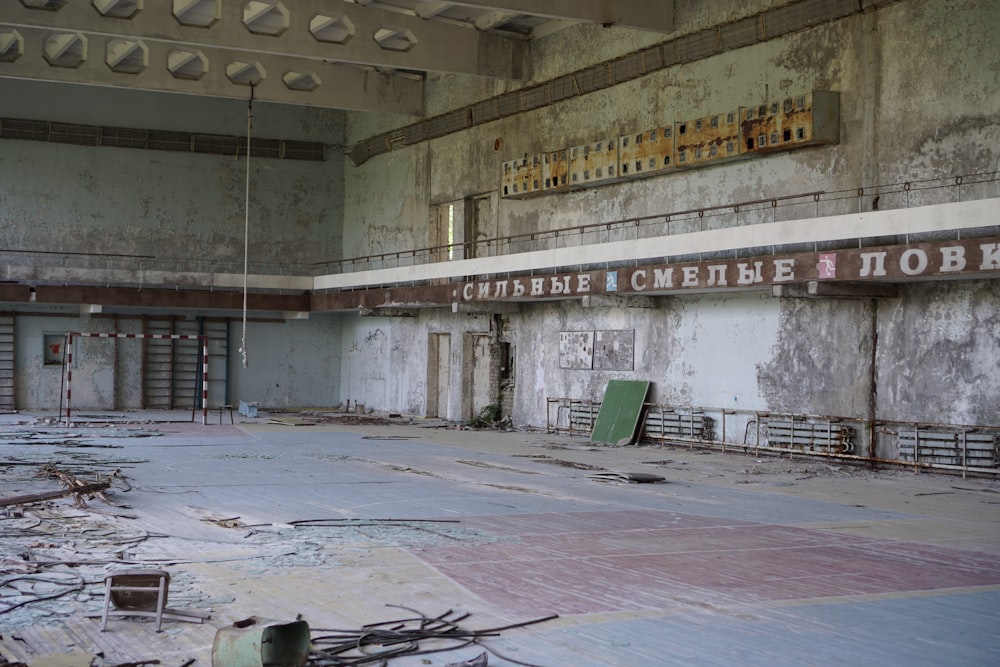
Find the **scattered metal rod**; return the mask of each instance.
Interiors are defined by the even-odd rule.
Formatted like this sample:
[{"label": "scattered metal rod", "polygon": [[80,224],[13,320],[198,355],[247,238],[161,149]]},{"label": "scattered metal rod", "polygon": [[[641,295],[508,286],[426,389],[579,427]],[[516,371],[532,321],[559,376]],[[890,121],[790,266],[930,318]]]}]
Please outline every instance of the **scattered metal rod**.
[{"label": "scattered metal rod", "polygon": [[[528,667],[539,667],[530,663],[520,662],[498,654],[482,640],[499,636],[500,631],[521,627],[559,618],[555,615],[499,627],[476,630],[465,629],[458,624],[469,618],[470,613],[456,614],[452,609],[432,618],[414,609],[397,605],[387,605],[413,612],[417,616],[365,625],[357,630],[313,629],[312,643],[313,647],[306,664],[312,667],[355,667],[376,663],[384,665],[389,659],[405,655],[410,656],[444,652],[476,645],[510,662]],[[444,642],[448,645],[422,648],[419,642],[426,641]]]},{"label": "scattered metal rod", "polygon": [[323,525],[327,523],[350,523],[363,522],[384,523],[460,523],[460,520],[454,519],[413,519],[391,518],[368,518],[364,519],[346,518],[332,518],[328,519],[311,519],[290,521],[288,525],[299,525],[303,526],[312,525]]},{"label": "scattered metal rod", "polygon": [[41,575],[29,574],[13,576],[0,581],[0,588],[10,587],[11,583],[24,580],[66,586],[63,590],[47,595],[37,595],[30,599],[15,603],[0,602],[0,615],[18,608],[37,602],[59,598],[70,593],[83,590],[85,583],[82,577],[75,573],[65,573],[71,574],[78,579],[76,583],[67,582],[62,580],[45,577]]},{"label": "scattered metal rod", "polygon": [[408,527],[427,532],[435,532],[428,529],[408,524],[431,523],[461,523],[456,519],[424,519],[364,518],[342,518],[320,519],[296,520],[285,523],[272,523],[244,524],[238,516],[225,519],[206,518],[201,520],[229,528],[245,528],[290,527],[315,528],[319,527],[352,528],[378,526]]}]

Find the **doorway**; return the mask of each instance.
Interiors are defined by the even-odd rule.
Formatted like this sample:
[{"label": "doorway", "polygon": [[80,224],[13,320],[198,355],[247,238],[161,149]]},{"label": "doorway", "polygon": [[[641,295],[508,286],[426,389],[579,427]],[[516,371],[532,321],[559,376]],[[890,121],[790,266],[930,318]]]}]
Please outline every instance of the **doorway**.
[{"label": "doorway", "polygon": [[429,337],[427,389],[427,416],[449,419],[450,389],[450,334],[444,333],[432,333]]}]

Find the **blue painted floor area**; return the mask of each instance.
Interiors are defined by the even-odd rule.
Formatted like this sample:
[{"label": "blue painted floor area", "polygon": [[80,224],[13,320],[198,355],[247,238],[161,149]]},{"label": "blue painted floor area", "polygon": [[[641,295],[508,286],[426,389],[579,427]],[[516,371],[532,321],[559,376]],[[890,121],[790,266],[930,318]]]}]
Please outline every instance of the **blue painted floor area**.
[{"label": "blue painted floor area", "polygon": [[[712,485],[672,480],[668,472],[666,484],[615,486],[587,479],[586,471],[569,470],[503,454],[481,452],[419,440],[369,440],[362,434],[343,432],[316,435],[297,432],[268,435],[266,441],[234,443],[217,455],[196,453],[184,469],[184,480],[197,484],[199,475],[214,480],[215,469],[200,465],[207,456],[225,460],[232,469],[256,470],[259,461],[251,455],[242,460],[227,450],[265,453],[301,482],[321,486],[338,507],[349,507],[363,516],[428,518],[445,515],[478,515],[494,513],[532,513],[582,511],[609,506],[664,510],[743,521],[787,525],[839,521],[875,521],[907,518],[907,514],[848,504],[784,496]],[[366,502],[358,484],[379,484],[377,500]],[[518,494],[514,503],[504,489],[532,491]],[[169,440],[156,440],[150,446],[170,445]],[[461,462],[471,462],[495,467],[480,467]]]},{"label": "blue painted floor area", "polygon": [[861,601],[830,600],[821,604],[797,604],[776,608],[743,608],[727,613],[701,612],[577,626],[553,631],[535,630],[529,642],[519,643],[507,638],[498,644],[519,660],[549,665],[572,665],[576,667],[621,667],[641,665],[673,666],[824,667],[870,665],[920,667],[1000,665],[1000,590],[955,594],[945,593]]}]

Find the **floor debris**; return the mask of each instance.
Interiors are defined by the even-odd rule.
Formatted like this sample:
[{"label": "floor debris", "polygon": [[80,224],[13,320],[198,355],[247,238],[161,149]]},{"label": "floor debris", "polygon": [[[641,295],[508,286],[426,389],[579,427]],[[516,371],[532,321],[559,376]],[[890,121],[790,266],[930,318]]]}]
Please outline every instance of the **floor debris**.
[{"label": "floor debris", "polygon": [[56,499],[74,494],[94,496],[92,495],[102,492],[111,486],[110,481],[104,481],[67,488],[55,491],[45,492],[0,498],[0,507],[16,505],[21,505],[48,500]]},{"label": "floor debris", "polygon": [[528,455],[514,455],[521,457],[530,459],[539,462],[570,468],[582,470],[591,470],[602,471],[606,469],[602,467],[594,465],[559,459],[553,459],[545,455],[539,454],[532,454]]},{"label": "floor debris", "polygon": [[[312,667],[352,667],[366,665],[382,665],[394,657],[433,654],[475,646],[486,650],[474,658],[451,664],[457,667],[481,667],[487,664],[486,651],[504,660],[511,660],[486,643],[487,639],[499,637],[502,631],[528,626],[556,619],[559,615],[551,615],[541,618],[494,628],[471,630],[460,625],[472,615],[449,610],[437,616],[430,617],[415,609],[399,605],[387,605],[416,614],[412,617],[365,625],[356,630],[326,629],[313,629],[312,644],[313,648],[305,665]],[[528,667],[538,667],[525,662],[515,662]]]},{"label": "floor debris", "polygon": [[266,422],[267,424],[271,424],[287,426],[309,426],[316,425],[318,422],[312,419],[308,419],[287,417],[271,417]]},{"label": "floor debris", "polygon": [[598,472],[586,476],[596,481],[609,482],[628,484],[635,483],[657,483],[666,481],[665,477],[648,473],[622,472]]}]

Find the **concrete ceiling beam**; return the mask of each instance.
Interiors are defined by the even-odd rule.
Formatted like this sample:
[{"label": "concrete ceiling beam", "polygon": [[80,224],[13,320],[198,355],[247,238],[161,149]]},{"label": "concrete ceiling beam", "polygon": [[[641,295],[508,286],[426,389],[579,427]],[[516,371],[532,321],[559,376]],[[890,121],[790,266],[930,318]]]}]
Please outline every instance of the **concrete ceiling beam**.
[{"label": "concrete ceiling beam", "polygon": [[[244,15],[243,2],[221,2],[219,19],[207,27],[181,24],[174,16],[170,2],[146,3],[145,7],[129,19],[104,17],[87,2],[69,3],[57,12],[32,10],[12,1],[4,18],[9,25],[79,32],[97,36],[142,39],[148,43],[157,41],[198,48],[216,48],[394,70],[471,74],[525,81],[528,76],[524,63],[529,61],[529,48],[521,38],[479,31],[450,22],[427,20],[418,16],[337,0],[298,0],[290,6],[287,27],[278,29],[276,35],[253,32],[250,27],[258,17]],[[395,30],[412,37],[412,44],[404,48],[387,48],[375,37],[383,29]],[[317,28],[333,19],[342,29],[330,35],[318,34]]]},{"label": "concrete ceiling beam", "polygon": [[447,10],[451,5],[451,3],[437,0],[425,0],[415,4],[415,9],[416,15],[424,19],[432,18]]},{"label": "concrete ceiling beam", "polygon": [[659,307],[659,299],[667,297],[632,296],[614,295],[587,295],[581,298],[581,306],[584,308],[628,308],[649,309]]},{"label": "concrete ceiling beam", "polygon": [[[241,292],[154,288],[140,289],[88,286],[51,286],[39,285],[34,288],[35,298],[31,300],[38,304],[63,305],[78,305],[92,313],[113,307],[158,308],[187,310],[214,309],[238,311],[242,308],[243,296]],[[249,293],[247,297],[247,307],[252,311],[303,312],[309,311],[310,296],[261,293]]]},{"label": "concrete ceiling beam", "polygon": [[[25,53],[13,63],[0,63],[0,77],[7,77],[93,85],[238,99],[249,99],[250,85],[236,83],[227,76],[227,67],[234,63],[259,64],[266,77],[254,85],[254,98],[262,101],[329,108],[417,115],[423,113],[423,82],[417,78],[386,74],[377,71],[276,54],[235,51],[204,45],[187,46],[163,41],[146,42],[149,66],[139,73],[114,72],[106,62],[104,38],[89,39],[88,57],[76,67],[52,67],[44,57],[41,46],[50,31],[43,28],[18,27],[26,43]],[[191,74],[173,75],[168,67],[170,63],[186,62],[184,53],[204,62]],[[294,83],[286,85],[284,77],[291,73],[312,75],[318,83],[313,89],[295,89]],[[300,80],[294,77],[287,80],[294,82]]]},{"label": "concrete ceiling beam", "polygon": [[674,0],[632,0],[626,3],[619,0],[456,0],[454,4],[522,14],[529,14],[559,19],[667,33],[674,32]]}]

